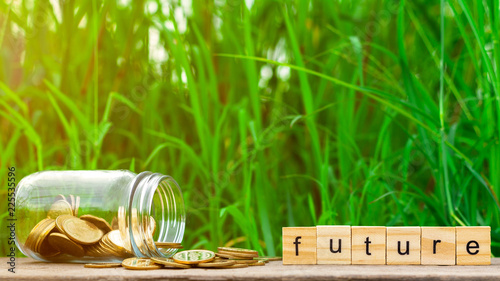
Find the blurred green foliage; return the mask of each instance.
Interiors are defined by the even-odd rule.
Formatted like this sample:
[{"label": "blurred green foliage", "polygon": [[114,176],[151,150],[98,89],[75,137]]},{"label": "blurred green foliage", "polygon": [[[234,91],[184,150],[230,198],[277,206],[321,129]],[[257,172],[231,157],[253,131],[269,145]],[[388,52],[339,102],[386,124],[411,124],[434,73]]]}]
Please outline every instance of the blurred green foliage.
[{"label": "blurred green foliage", "polygon": [[[136,172],[148,170],[172,175],[182,186],[188,214],[184,246],[213,249],[229,241],[273,256],[281,251],[281,226],[328,224],[375,225],[491,225],[493,252],[500,252],[500,221],[498,200],[500,161],[500,76],[499,1],[397,1],[393,0],[313,1],[240,1],[236,0],[198,1],[63,1],[17,0],[0,2],[0,185],[0,198],[6,198],[7,166],[17,167],[17,181],[29,174],[44,169],[130,169]],[[6,231],[1,231],[0,252],[6,252]],[[6,225],[6,204],[2,204],[0,228]]]}]

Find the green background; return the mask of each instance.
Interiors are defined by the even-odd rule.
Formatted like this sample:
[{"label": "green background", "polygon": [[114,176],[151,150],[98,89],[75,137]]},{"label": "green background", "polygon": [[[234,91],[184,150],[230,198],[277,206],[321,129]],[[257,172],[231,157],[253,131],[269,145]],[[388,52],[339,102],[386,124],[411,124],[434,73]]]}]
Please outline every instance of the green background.
[{"label": "green background", "polygon": [[[491,225],[493,253],[500,253],[500,221],[498,200],[500,163],[500,14],[498,1],[403,1],[381,0],[349,1],[181,1],[15,1],[0,1],[0,202],[7,202],[7,167],[16,166],[17,180],[36,171],[50,169],[129,169],[136,172],[148,170],[172,175],[182,186],[188,215],[184,246],[213,249],[226,243],[257,249],[263,254],[273,255],[281,253],[281,226],[305,226],[322,224],[454,226],[463,225]],[[7,252],[6,203],[0,205],[1,253]]]}]

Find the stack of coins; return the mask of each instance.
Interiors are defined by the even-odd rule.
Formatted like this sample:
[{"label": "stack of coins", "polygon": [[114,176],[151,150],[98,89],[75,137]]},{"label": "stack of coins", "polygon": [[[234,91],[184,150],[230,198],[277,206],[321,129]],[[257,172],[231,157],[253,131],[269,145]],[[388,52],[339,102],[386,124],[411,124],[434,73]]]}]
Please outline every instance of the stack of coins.
[{"label": "stack of coins", "polygon": [[236,264],[240,264],[250,266],[263,266],[269,260],[263,259],[259,259],[258,251],[246,249],[231,247],[219,247],[216,256],[224,260],[234,261]]}]

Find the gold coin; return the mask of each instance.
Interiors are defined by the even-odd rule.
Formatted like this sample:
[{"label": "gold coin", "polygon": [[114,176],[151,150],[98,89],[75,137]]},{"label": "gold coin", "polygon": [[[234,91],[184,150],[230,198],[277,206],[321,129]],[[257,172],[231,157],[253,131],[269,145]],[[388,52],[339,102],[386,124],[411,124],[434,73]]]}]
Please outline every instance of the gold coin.
[{"label": "gold coin", "polygon": [[181,243],[165,242],[155,242],[156,247],[161,248],[168,248],[179,249],[183,248],[183,247]]},{"label": "gold coin", "polygon": [[124,244],[125,249],[129,252],[132,252],[128,228],[126,222],[126,211],[124,206],[120,206],[118,209],[118,219],[117,217],[118,224],[118,228],[120,232],[121,237]]},{"label": "gold coin", "polygon": [[233,252],[219,251],[218,253],[232,256],[236,258],[249,259],[253,259],[254,257],[258,257],[258,255],[242,253]]},{"label": "gold coin", "polygon": [[215,253],[211,251],[205,250],[188,250],[186,251],[182,251],[175,254],[172,258],[175,262],[186,264],[196,264],[213,261],[215,257]]},{"label": "gold coin", "polygon": [[251,258],[237,257],[229,254],[223,253],[217,252],[219,253],[216,253],[216,256],[223,258],[229,259],[242,260],[253,260],[253,258]]},{"label": "gold coin", "polygon": [[75,199],[74,195],[69,195],[70,200],[69,202],[71,206],[73,213],[74,215],[75,205]]},{"label": "gold coin", "polygon": [[75,202],[75,206],[73,211],[74,215],[74,216],[78,216],[78,214],[80,203],[80,196],[76,196]]},{"label": "gold coin", "polygon": [[72,240],[76,242],[81,244],[88,245],[93,244],[99,241],[103,235],[103,232],[93,224],[87,221],[74,217],[65,219],[62,225],[63,230],[66,235]]},{"label": "gold coin", "polygon": [[112,230],[117,230],[119,229],[118,225],[118,221],[117,217],[113,217],[111,224]]},{"label": "gold coin", "polygon": [[106,235],[106,241],[109,241],[113,246],[121,251],[124,251],[125,249],[124,244],[121,238],[120,232],[117,230],[113,230]]},{"label": "gold coin", "polygon": [[83,257],[85,254],[83,247],[79,245],[70,239],[65,235],[60,233],[51,233],[48,238],[48,240],[51,246],[61,252],[64,253],[77,257]]},{"label": "gold coin", "polygon": [[152,257],[151,260],[156,263],[159,264],[161,264],[165,266],[170,267],[186,269],[191,268],[191,266],[190,265],[178,263],[176,262],[172,259],[160,257]]},{"label": "gold coin", "polygon": [[133,235],[132,236],[134,239],[135,244],[139,250],[139,251],[144,252],[148,251],[148,249],[146,249],[146,246],[143,239],[140,237],[143,236],[139,233],[140,229],[140,228],[138,220],[138,213],[136,208],[133,208],[131,212],[131,225],[129,226],[132,230]]},{"label": "gold coin", "polygon": [[107,268],[120,267],[122,266],[121,263],[89,263],[84,265],[85,268]]},{"label": "gold coin", "polygon": [[266,263],[263,261],[259,261],[255,263],[250,263],[246,265],[250,266],[264,266]]},{"label": "gold coin", "polygon": [[46,218],[42,220],[35,225],[28,235],[28,236],[24,244],[25,247],[33,251],[33,243],[36,242],[36,239],[38,236],[37,232],[38,228],[49,220],[51,220],[48,218]]},{"label": "gold coin", "polygon": [[[49,219],[46,224],[43,225],[40,229],[39,236],[38,234],[37,241],[34,248],[36,252],[40,253],[42,244],[46,239],[50,232],[54,229],[55,225],[55,220],[53,219]],[[51,255],[52,253],[53,252],[49,250],[48,254],[47,252],[46,254]],[[49,249],[45,249],[43,250],[47,250]]]},{"label": "gold coin", "polygon": [[62,215],[72,215],[73,211],[69,203],[60,199],[52,204],[50,209],[47,214],[48,218],[55,219],[59,216]]},{"label": "gold coin", "polygon": [[56,218],[56,227],[59,232],[64,233],[63,226],[64,221],[71,218],[75,218],[74,217],[73,215],[61,215]]},{"label": "gold coin", "polygon": [[218,251],[221,252],[227,252],[243,254],[258,256],[258,252],[254,250],[246,249],[242,248],[230,247],[218,247]]},{"label": "gold coin", "polygon": [[128,269],[141,270],[147,270],[158,269],[162,268],[162,266],[154,263],[151,259],[145,258],[130,258],[123,260],[122,265],[122,266]]},{"label": "gold coin", "polygon": [[206,268],[218,268],[230,266],[231,266],[237,263],[233,260],[226,260],[222,261],[217,261],[205,263],[201,263],[197,265],[197,267]]},{"label": "gold coin", "polygon": [[156,228],[156,222],[152,216],[144,216],[143,219],[143,224],[144,232],[148,234],[149,235],[153,236],[155,232]]},{"label": "gold coin", "polygon": [[266,263],[270,262],[269,261],[269,259],[260,257],[257,257],[252,259],[260,261],[262,261]]},{"label": "gold coin", "polygon": [[105,233],[107,233],[111,231],[112,229],[110,224],[103,218],[98,217],[88,214],[80,216],[80,219],[85,220],[90,222],[96,226],[100,229]]},{"label": "gold coin", "polygon": [[233,264],[235,265],[221,267],[219,268],[228,269],[241,268],[245,268],[249,266],[246,264]]},{"label": "gold coin", "polygon": [[67,201],[66,197],[64,195],[60,194],[58,194],[55,198],[54,202],[58,201],[59,200]]},{"label": "gold coin", "polygon": [[51,221],[54,219],[46,219],[40,226],[39,225],[35,231],[32,243],[31,244],[31,249],[34,253],[35,252],[39,253],[42,240],[40,239],[43,234],[45,233],[48,226],[51,225]]},{"label": "gold coin", "polygon": [[259,262],[259,261],[251,259],[250,260],[234,259],[228,259],[233,261],[237,264],[249,264],[247,265],[253,264]]},{"label": "gold coin", "polygon": [[262,256],[258,258],[267,259],[269,261],[281,261],[282,259],[282,257],[280,256]]}]

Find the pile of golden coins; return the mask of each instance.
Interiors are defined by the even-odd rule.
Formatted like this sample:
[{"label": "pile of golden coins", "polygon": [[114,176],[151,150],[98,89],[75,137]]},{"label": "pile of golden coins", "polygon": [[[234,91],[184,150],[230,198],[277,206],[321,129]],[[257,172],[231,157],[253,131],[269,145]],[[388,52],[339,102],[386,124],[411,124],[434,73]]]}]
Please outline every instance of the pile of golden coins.
[{"label": "pile of golden coins", "polygon": [[[69,195],[68,199],[63,195],[58,195],[47,213],[47,218],[43,219],[32,229],[27,238],[25,243],[25,247],[45,258],[54,260],[61,255],[69,255],[73,257],[80,258],[85,256],[94,257],[106,257],[127,258],[133,256],[132,252],[130,248],[130,244],[124,243],[117,223],[113,223],[113,228],[105,219],[88,214],[78,216],[80,197],[78,196]],[[156,223],[150,223],[155,227],[150,231],[154,232]],[[123,220],[122,224],[125,224],[125,218],[120,218]]]},{"label": "pile of golden coins", "polygon": [[112,263],[102,264],[98,263],[92,264],[86,264],[85,267],[94,268],[103,268],[118,267],[122,266],[127,269],[138,270],[171,269],[187,269],[191,268],[220,269],[225,269],[244,268],[250,266],[263,266],[270,261],[281,260],[281,257],[259,257],[257,251],[239,248],[225,247],[219,247],[217,253],[206,250],[189,250],[176,253],[172,258],[130,258],[126,259],[121,263]]}]

